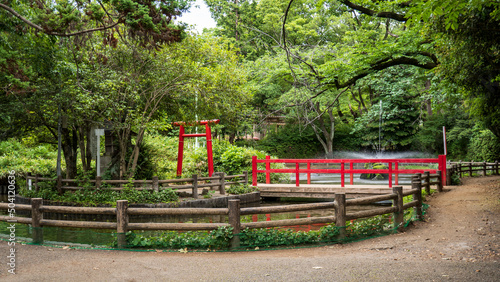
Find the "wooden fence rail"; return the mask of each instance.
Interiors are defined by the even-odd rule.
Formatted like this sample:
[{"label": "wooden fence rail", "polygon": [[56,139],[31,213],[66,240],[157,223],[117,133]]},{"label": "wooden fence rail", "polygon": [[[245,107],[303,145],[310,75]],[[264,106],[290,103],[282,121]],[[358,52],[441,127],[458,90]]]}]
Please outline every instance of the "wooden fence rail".
[{"label": "wooden fence rail", "polygon": [[193,198],[198,199],[198,188],[218,188],[219,192],[224,196],[226,185],[232,185],[241,183],[245,184],[248,183],[248,173],[246,171],[239,175],[227,175],[223,172],[214,173],[212,177],[200,177],[195,174],[190,178],[159,180],[156,176],[151,180],[103,180],[100,176],[93,180],[62,179],[62,177],[54,178],[44,178],[37,174],[33,176],[29,173],[26,178],[27,189],[31,190],[32,185],[36,191],[38,191],[40,182],[46,181],[55,182],[55,187],[61,194],[66,190],[80,190],[85,188],[78,186],[92,184],[94,189],[105,189],[121,191],[125,187],[110,187],[104,186],[104,184],[113,185],[120,185],[133,184],[135,190],[150,190],[158,192],[163,189],[174,189],[178,190],[187,189],[191,189]]},{"label": "wooden fence rail", "polygon": [[466,173],[469,176],[473,176],[473,172],[481,172],[483,176],[486,176],[489,170],[493,174],[500,175],[500,165],[498,161],[493,163],[481,162],[465,162],[459,161],[461,162],[450,162],[451,167],[447,169],[447,173],[450,177],[447,180],[447,185],[451,185],[451,178],[456,172],[461,179]]},{"label": "wooden fence rail", "polygon": [[431,185],[436,185],[438,193],[443,191],[442,172],[437,170],[436,174],[430,174],[430,172],[424,172],[423,175],[420,173],[414,174],[412,177],[412,182],[415,181],[421,181],[421,185],[425,190],[427,194],[430,194],[430,189]]},{"label": "wooden fence rail", "polygon": [[[33,243],[43,243],[43,226],[94,228],[117,229],[118,246],[122,248],[127,246],[125,235],[128,230],[212,230],[222,226],[232,226],[234,235],[232,247],[239,247],[238,235],[242,228],[263,228],[296,225],[308,225],[318,223],[334,223],[340,227],[346,227],[346,221],[361,218],[393,213],[395,228],[402,227],[404,210],[410,208],[414,208],[418,218],[422,219],[422,184],[420,180],[412,181],[412,189],[404,192],[402,187],[393,187],[393,193],[385,195],[346,200],[345,193],[335,194],[335,200],[331,202],[308,204],[300,204],[285,206],[262,207],[240,208],[240,200],[228,200],[228,208],[129,208],[127,200],[118,200],[116,208],[75,207],[59,206],[44,206],[42,198],[33,198],[30,205],[14,205],[17,210],[31,210],[31,218],[27,218],[12,216],[0,216],[0,221],[15,222],[33,225]],[[129,215],[195,215],[228,215],[228,223],[129,223]],[[280,220],[260,222],[241,223],[241,215],[275,213],[312,210],[313,209],[334,209],[334,215],[330,216]],[[116,222],[75,221],[63,220],[49,220],[43,219],[43,212],[68,213],[103,214],[116,215]],[[374,203],[383,200],[393,200],[392,207],[387,207],[351,213],[346,213],[346,206]],[[403,196],[413,195],[413,201],[403,205]],[[9,203],[0,203],[0,210],[9,210]],[[341,228],[340,237],[345,236],[345,229]]]}]

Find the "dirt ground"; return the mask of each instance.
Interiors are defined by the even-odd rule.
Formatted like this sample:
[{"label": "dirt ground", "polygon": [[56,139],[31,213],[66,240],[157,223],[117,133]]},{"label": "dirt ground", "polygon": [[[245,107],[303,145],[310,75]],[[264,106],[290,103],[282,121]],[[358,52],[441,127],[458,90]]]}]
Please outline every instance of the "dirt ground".
[{"label": "dirt ground", "polygon": [[0,242],[0,280],[7,281],[224,281],[365,281],[383,280],[412,281],[419,279],[425,281],[500,281],[500,176],[463,179],[463,185],[446,187],[444,193],[437,193],[426,199],[430,206],[424,222],[417,222],[401,233],[348,244],[309,248],[285,250],[242,252],[196,253],[111,251],[99,250],[84,250],[27,245],[16,245],[16,275],[8,274],[7,256],[9,251],[6,241]]}]

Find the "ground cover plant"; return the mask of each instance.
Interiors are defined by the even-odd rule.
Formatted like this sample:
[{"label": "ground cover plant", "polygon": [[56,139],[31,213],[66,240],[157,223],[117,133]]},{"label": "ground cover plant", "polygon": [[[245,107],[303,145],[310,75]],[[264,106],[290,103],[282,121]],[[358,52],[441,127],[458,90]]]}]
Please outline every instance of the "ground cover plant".
[{"label": "ground cover plant", "polygon": [[60,195],[52,186],[42,183],[39,191],[31,190],[27,190],[25,187],[21,188],[20,194],[25,197],[34,198],[41,198],[52,201],[79,204],[83,206],[90,206],[107,205],[116,206],[116,202],[119,200],[127,200],[131,203],[166,203],[177,202],[179,198],[176,192],[170,188],[162,189],[159,191],[138,190],[133,188],[133,185],[126,185],[124,189],[120,191],[115,191],[105,188],[96,189],[92,187],[85,187],[82,189],[74,191],[67,191]]},{"label": "ground cover plant", "polygon": [[226,192],[230,194],[243,194],[255,192],[260,190],[258,189],[260,188],[246,184],[234,184],[227,188],[226,187]]},{"label": "ground cover plant", "polygon": [[[288,227],[278,228],[244,229],[238,234],[240,242],[240,249],[249,249],[256,250],[264,248],[279,247],[286,247],[310,245],[326,243],[337,243],[354,241],[375,236],[380,236],[388,233],[395,232],[390,215],[384,215],[365,219],[354,220],[347,222],[345,227],[338,227],[333,224],[329,224],[322,227],[318,230],[302,231],[296,231]],[[228,250],[230,246],[231,240],[234,236],[232,232],[233,227],[225,226],[209,232],[195,231],[180,232],[174,231],[169,231],[151,236],[143,233],[127,232],[127,248],[164,249],[178,250],[184,252],[190,250]],[[344,237],[339,237],[340,233],[344,233]],[[117,247],[117,242],[113,242],[113,246]]]}]

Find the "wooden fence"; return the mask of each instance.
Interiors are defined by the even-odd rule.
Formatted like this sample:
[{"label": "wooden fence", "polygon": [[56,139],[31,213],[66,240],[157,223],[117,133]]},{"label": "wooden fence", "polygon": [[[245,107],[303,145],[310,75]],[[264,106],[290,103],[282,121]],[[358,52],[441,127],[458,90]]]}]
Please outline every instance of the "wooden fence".
[{"label": "wooden fence", "polygon": [[457,173],[461,179],[465,174],[472,177],[474,172],[481,172],[482,176],[486,176],[489,170],[493,174],[500,175],[500,166],[498,160],[494,163],[480,162],[459,162],[450,162],[451,167],[447,169],[447,174],[450,175],[447,185],[451,185],[451,176],[456,173]]},{"label": "wooden fence", "polygon": [[421,185],[425,190],[427,194],[431,194],[430,186],[432,185],[436,185],[438,193],[443,191],[442,172],[437,170],[436,174],[430,174],[430,172],[425,172],[422,174],[418,173],[412,176],[412,183],[415,181],[420,181]]},{"label": "wooden fence", "polygon": [[[198,199],[198,188],[218,188],[220,194],[224,195],[226,185],[230,185],[242,183],[248,183],[248,172],[238,175],[227,175],[223,172],[214,173],[212,177],[200,177],[195,174],[190,178],[162,180],[155,176],[152,180],[103,180],[100,176],[93,180],[62,179],[62,177],[55,178],[45,178],[38,175],[32,176],[29,172],[26,178],[27,189],[30,190],[32,185],[37,192],[39,189],[39,183],[45,181],[55,182],[55,187],[61,195],[66,190],[79,190],[84,188],[78,185],[92,185],[92,188],[97,189],[122,190],[124,189],[123,185],[134,184],[134,189],[143,190],[159,191],[167,188],[179,190],[188,189],[192,191],[193,198]],[[111,185],[120,185],[117,187],[107,187]],[[238,178],[241,180],[236,180]]]},{"label": "wooden fence", "polygon": [[[33,198],[30,205],[15,205],[15,209],[31,211],[31,218],[26,218],[9,215],[0,217],[0,221],[15,222],[33,225],[33,243],[43,243],[43,226],[113,229],[117,231],[118,246],[121,248],[127,245],[125,233],[130,230],[212,230],[222,226],[233,226],[233,234],[239,234],[242,228],[263,228],[296,225],[307,225],[319,223],[333,223],[340,228],[346,226],[346,221],[386,214],[393,213],[395,227],[400,228],[403,223],[404,210],[414,208],[418,219],[422,219],[422,181],[417,177],[412,183],[412,189],[404,192],[402,187],[392,187],[393,192],[389,194],[346,200],[346,193],[335,194],[335,200],[331,202],[265,207],[258,207],[240,208],[240,200],[229,200],[227,208],[129,208],[126,200],[117,201],[117,208],[81,207],[51,206],[44,206],[41,198]],[[228,215],[228,223],[129,223],[129,215]],[[245,223],[241,222],[241,215],[277,213],[312,210],[318,209],[334,209],[334,214],[330,216],[292,219]],[[101,214],[116,215],[116,222],[75,221],[63,220],[50,220],[42,218],[44,212],[60,213]],[[373,203],[392,199],[393,203],[391,207],[384,207],[350,213],[346,213],[347,206]],[[231,244],[235,248],[239,246],[239,237],[235,235]],[[413,200],[403,205],[403,197],[413,195]],[[0,209],[5,210],[11,208],[8,203],[0,203]],[[341,228],[340,238],[346,235],[345,228]]]}]

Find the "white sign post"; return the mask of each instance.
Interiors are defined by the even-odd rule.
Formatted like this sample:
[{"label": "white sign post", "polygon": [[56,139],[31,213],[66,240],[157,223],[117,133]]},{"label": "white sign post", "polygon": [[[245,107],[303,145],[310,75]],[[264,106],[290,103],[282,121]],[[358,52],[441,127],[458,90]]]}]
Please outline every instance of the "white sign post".
[{"label": "white sign post", "polygon": [[96,163],[96,175],[99,176],[100,176],[100,136],[103,136],[104,134],[104,129],[95,129],[95,134],[97,138],[97,142]]},{"label": "white sign post", "polygon": [[447,155],[447,149],[446,130],[445,126],[443,126],[443,135],[444,151],[444,155]]}]

